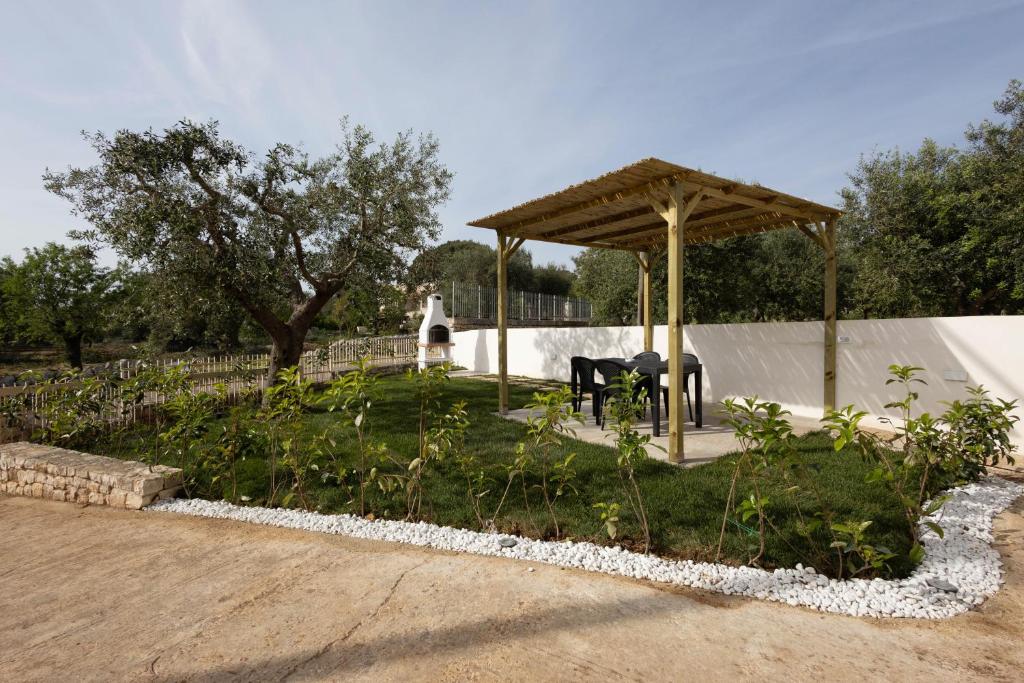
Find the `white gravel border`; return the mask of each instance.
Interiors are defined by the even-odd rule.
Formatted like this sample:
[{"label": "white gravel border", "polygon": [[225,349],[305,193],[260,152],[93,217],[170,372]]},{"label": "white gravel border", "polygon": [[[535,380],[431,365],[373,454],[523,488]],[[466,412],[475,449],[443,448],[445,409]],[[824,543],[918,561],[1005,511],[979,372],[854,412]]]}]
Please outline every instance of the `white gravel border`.
[{"label": "white gravel border", "polygon": [[936,516],[946,532],[942,540],[929,531],[925,538],[926,557],[909,578],[898,580],[835,580],[817,574],[813,568],[778,569],[774,571],[701,562],[671,560],[590,543],[544,541],[515,537],[513,547],[504,547],[499,543],[512,537],[427,524],[387,520],[369,520],[345,514],[331,515],[295,510],[237,506],[226,502],[195,499],[177,499],[158,502],[146,510],[226,519],[376,540],[389,541],[480,555],[508,557],[701,589],[809,607],[826,612],[875,617],[945,618],[967,611],[997,592],[1004,577],[999,553],[992,547],[992,520],[1024,492],[1024,486],[990,475],[979,482],[948,491],[953,497]]}]

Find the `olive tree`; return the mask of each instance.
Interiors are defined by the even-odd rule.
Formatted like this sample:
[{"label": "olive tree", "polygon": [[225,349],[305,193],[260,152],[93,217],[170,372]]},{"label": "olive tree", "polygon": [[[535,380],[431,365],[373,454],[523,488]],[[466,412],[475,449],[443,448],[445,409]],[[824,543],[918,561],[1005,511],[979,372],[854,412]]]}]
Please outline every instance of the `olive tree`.
[{"label": "olive tree", "polygon": [[98,265],[94,251],[88,246],[70,246],[48,243],[41,248],[26,249],[25,257],[20,264],[9,264],[10,275],[3,281],[3,298],[12,321],[28,338],[50,340],[64,345],[66,361],[74,368],[82,369],[82,344],[85,339],[94,339],[102,334],[109,303],[109,293],[116,277],[115,273]]},{"label": "olive tree", "polygon": [[369,130],[342,122],[342,139],[333,152],[315,159],[295,145],[279,143],[260,157],[220,135],[216,121],[200,124],[186,120],[161,132],[122,130],[109,137],[103,133],[83,134],[98,156],[97,165],[44,174],[46,188],[70,201],[74,211],[93,226],[77,236],[111,245],[121,256],[167,276],[167,287],[183,281],[199,287],[218,288],[239,304],[272,339],[270,374],[299,362],[307,332],[317,315],[336,294],[352,282],[397,280],[408,256],[438,234],[440,226],[435,209],[448,198],[452,174],[438,161],[438,143],[431,134],[414,139],[411,131],[398,134],[394,142],[377,144]]}]

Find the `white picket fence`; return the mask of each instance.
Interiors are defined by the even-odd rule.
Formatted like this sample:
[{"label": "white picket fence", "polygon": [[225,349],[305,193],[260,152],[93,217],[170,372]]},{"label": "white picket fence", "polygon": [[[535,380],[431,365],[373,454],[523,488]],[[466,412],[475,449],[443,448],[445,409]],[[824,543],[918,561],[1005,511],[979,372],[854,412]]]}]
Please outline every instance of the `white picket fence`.
[{"label": "white picket fence", "polygon": [[[378,367],[408,364],[416,359],[418,338],[414,335],[392,336],[338,340],[325,347],[304,352],[300,359],[299,367],[303,377],[313,381],[328,381],[339,373],[352,369],[360,358],[367,358],[371,366]],[[190,378],[197,389],[210,391],[217,383],[232,379],[258,382],[262,386],[266,385],[266,375],[270,362],[270,353],[244,354],[178,359],[163,359],[156,361],[157,367],[169,368],[184,364],[188,366]],[[140,361],[122,360],[116,370],[121,379],[129,379],[138,373],[141,368],[151,366],[154,361]]]},{"label": "white picket fence", "polygon": [[[154,361],[124,359],[97,374],[105,381],[95,390],[94,399],[105,406],[105,419],[113,423],[135,422],[146,410],[165,402],[168,397],[152,391],[146,393],[141,402],[130,405],[123,404],[121,385],[148,368],[167,369],[185,367],[188,372],[188,378],[194,392],[216,393],[218,386],[222,386],[227,402],[233,402],[246,393],[266,388],[270,354],[263,353],[199,357],[158,359]],[[299,367],[304,378],[318,382],[329,381],[339,374],[352,369],[364,357],[372,367],[402,366],[415,362],[418,348],[416,335],[395,336],[337,340],[326,347],[305,352],[301,357]],[[12,386],[0,387],[0,432],[13,427],[28,415],[33,420],[45,406],[51,394],[83,385],[76,377],[54,382],[38,382],[26,381]]]}]

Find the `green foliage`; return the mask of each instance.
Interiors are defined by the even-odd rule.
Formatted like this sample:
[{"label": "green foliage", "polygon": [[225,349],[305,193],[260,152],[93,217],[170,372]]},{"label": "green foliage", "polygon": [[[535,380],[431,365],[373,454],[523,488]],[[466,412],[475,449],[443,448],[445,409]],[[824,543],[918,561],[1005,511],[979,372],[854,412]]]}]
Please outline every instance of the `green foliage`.
[{"label": "green foliage", "polygon": [[334,298],[317,319],[317,326],[338,331],[353,337],[361,327],[369,330],[376,335],[397,334],[405,321],[406,296],[401,289],[389,283],[359,283],[359,285],[344,289]]},{"label": "green foliage", "polygon": [[260,458],[267,448],[267,433],[253,417],[251,407],[244,405],[230,407],[225,423],[218,423],[219,429],[213,447],[203,449],[198,463],[199,475],[195,478],[200,496],[239,502],[238,481],[238,470],[247,460]]},{"label": "green foliage", "polygon": [[[329,411],[339,410],[355,432],[357,440],[359,465],[356,474],[358,482],[359,515],[366,515],[365,494],[368,483],[369,465],[374,455],[380,452],[381,447],[370,440],[370,409],[379,396],[377,377],[370,370],[369,359],[365,357],[358,360],[355,368],[332,381],[322,396],[322,402],[326,403]],[[335,475],[339,484],[345,480],[345,467],[339,463],[331,450],[331,457]],[[329,443],[333,449],[335,442],[325,433],[321,437],[321,442]]]},{"label": "green foliage", "polygon": [[[760,235],[739,237],[703,245],[688,246],[685,252],[684,316],[687,323],[718,323],[820,319],[823,299],[822,288],[823,257],[817,245],[795,231],[779,231]],[[638,264],[628,252],[588,248],[574,259],[577,277],[573,285],[574,295],[589,299],[594,306],[595,323],[613,325],[631,324],[636,320],[637,302]],[[656,324],[664,324],[667,313],[667,262],[663,254],[657,254],[652,265],[653,315]],[[843,292],[849,270],[844,259],[840,261],[839,288]]]},{"label": "green foliage", "polygon": [[11,316],[11,322],[3,325],[26,339],[40,338],[64,345],[66,360],[72,368],[82,369],[82,342],[102,336],[109,312],[110,292],[115,277],[112,272],[97,265],[95,252],[88,246],[70,247],[48,242],[43,248],[28,249],[21,264],[6,263],[4,270],[2,300],[4,317]]},{"label": "green foliage", "polygon": [[1014,465],[1015,461],[1012,455],[1016,449],[1009,436],[1019,419],[1013,412],[1019,402],[989,398],[987,390],[980,386],[967,388],[971,397],[965,401],[957,400],[946,404],[948,408],[940,419],[948,430],[948,448],[962,457],[963,476],[973,480],[980,476],[986,466],[997,466],[1003,463]]},{"label": "green foliage", "polygon": [[867,529],[872,525],[872,520],[858,522],[853,521],[832,524],[832,528],[838,538],[832,543],[831,547],[841,552],[846,559],[847,576],[852,579],[865,572],[880,573],[887,568],[887,562],[896,555],[883,546],[874,546],[865,542]]},{"label": "green foliage", "polygon": [[[1009,433],[1018,419],[1010,414],[1017,401],[990,400],[982,387],[970,389],[971,400],[953,402],[942,416],[935,418],[927,413],[915,414],[914,405],[919,396],[915,386],[925,383],[918,375],[922,368],[906,365],[891,365],[887,384],[900,386],[902,395],[885,406],[899,411],[899,419],[883,418],[895,434],[889,437],[859,427],[867,414],[850,406],[828,412],[822,421],[834,436],[836,451],[849,447],[855,450],[870,467],[865,481],[882,485],[890,490],[900,504],[913,546],[910,552],[912,560],[919,561],[924,555],[919,525],[922,519],[939,511],[949,497],[934,495],[943,488],[976,480],[983,474],[985,466],[1012,460],[1013,445],[1009,442]],[[943,531],[938,523],[927,519],[925,526],[941,538]]]},{"label": "green foliage", "polygon": [[613,502],[608,503],[602,502],[598,502],[593,505],[594,508],[600,510],[599,517],[603,524],[610,540],[615,540],[618,534],[619,514],[621,507],[619,503]]},{"label": "green foliage", "polygon": [[[459,379],[442,383],[424,438],[429,460],[421,477],[422,503],[418,517],[438,524],[544,537],[553,534],[551,521],[537,525],[536,512],[545,509],[541,457],[551,463],[547,486],[561,536],[607,542],[614,525],[615,542],[634,547],[644,542],[645,530],[622,496],[629,488],[620,465],[621,450],[573,440],[567,430],[546,456],[524,445],[535,443],[528,426],[497,417],[494,383]],[[363,400],[358,398],[344,411],[342,396],[318,397],[296,373],[285,376],[263,407],[252,397],[232,406],[215,401],[204,429],[193,430],[207,399],[179,398],[174,411],[151,411],[123,432],[102,434],[81,448],[93,452],[176,465],[184,458],[190,495],[234,500],[244,504],[301,506],[326,512],[360,512],[357,491],[361,452],[353,421]],[[842,558],[844,575],[851,555],[858,570],[864,554],[841,553],[828,545],[844,536],[831,537],[826,519],[813,513],[827,507],[837,520],[873,521],[858,544],[891,549],[895,556],[881,569],[865,569],[857,575],[907,572],[911,545],[899,501],[887,487],[865,481],[873,466],[854,457],[835,457],[831,439],[823,433],[787,439],[790,453],[757,480],[769,523],[761,566],[790,566],[814,557],[818,547]],[[642,456],[633,462],[648,518],[651,550],[674,557],[712,560],[734,471],[733,457],[686,470]],[[421,451],[418,414],[421,402],[408,376],[374,377],[377,386],[365,416],[368,467],[365,506],[366,517],[408,518],[406,486],[411,477],[408,467]],[[188,362],[164,372],[156,369],[138,385],[169,396],[188,387]],[[758,531],[726,535],[720,552],[729,562],[746,562],[757,551],[746,547]],[[536,402],[530,391],[513,384],[510,394],[513,408]],[[735,498],[730,504],[730,520],[755,528],[757,500],[745,524]],[[746,471],[734,485],[748,499],[753,486]],[[836,559],[814,564],[824,572],[839,576]],[[163,433],[195,436],[190,444],[158,436]],[[790,457],[805,463],[798,471],[781,465]],[[549,398],[552,411],[560,410],[559,399]],[[825,502],[819,505],[812,491],[819,490]],[[108,402],[104,411],[115,415],[116,406]],[[387,445],[378,441],[385,424]],[[568,428],[573,419],[558,418]],[[131,396],[127,389],[114,395]]]},{"label": "green foliage", "polygon": [[[196,485],[196,473],[205,453],[205,437],[210,431],[219,402],[218,397],[204,392],[195,392],[187,385],[184,389],[170,396],[167,402],[162,405],[161,409],[169,418],[167,426],[159,435],[161,448],[166,457],[161,460],[172,462],[185,473],[184,487],[190,493]],[[222,387],[220,399],[224,395]]]},{"label": "green foliage", "polygon": [[567,268],[553,263],[535,267],[533,271],[534,283],[533,291],[545,294],[568,296],[571,292],[575,279],[575,273]]},{"label": "green foliage", "polygon": [[[574,483],[576,471],[572,464],[576,454],[570,452],[560,459],[556,455],[567,438],[575,437],[575,433],[569,423],[576,422],[583,424],[584,416],[572,408],[572,393],[569,387],[563,385],[556,390],[534,393],[531,402],[526,405],[530,412],[527,418],[527,438],[518,444],[514,474],[518,475],[523,485],[526,500],[526,479],[535,468],[540,481],[534,486],[540,490],[556,539],[561,537],[561,529],[555,507],[559,499],[571,492],[576,493]],[[512,482],[512,472],[508,480]]]},{"label": "green foliage", "polygon": [[[405,516],[407,520],[422,519],[425,496],[425,481],[449,456],[458,457],[461,452],[468,421],[464,402],[457,402],[447,413],[439,414],[441,392],[450,379],[450,363],[406,371],[406,379],[411,385],[412,393],[418,410],[417,421],[417,448],[415,456],[408,460],[381,444],[379,450],[379,466],[371,469],[369,479],[376,482],[381,492],[388,496],[400,494],[404,502]],[[382,469],[388,465],[397,467],[397,471]]]},{"label": "green foliage", "polygon": [[[496,270],[497,258],[495,248],[478,242],[467,240],[451,240],[423,250],[411,263],[404,279],[407,286],[412,289],[423,287],[430,289],[442,289],[453,281],[495,288],[497,280]],[[536,284],[532,259],[528,249],[519,249],[510,260],[507,275],[509,288],[524,291],[533,291]]]},{"label": "green foliage", "polygon": [[1024,216],[1024,92],[1019,81],[1011,81],[1003,97],[995,103],[996,112],[1006,118],[967,127],[965,148],[942,147],[927,138],[916,152],[882,151],[862,159],[850,177],[851,186],[843,191],[844,216],[840,224],[840,252],[847,251],[854,257],[856,272],[846,306],[858,317],[905,317],[933,315],[1013,314],[1024,310],[1024,245],[1019,238],[1021,221]]},{"label": "green foliage", "polygon": [[83,376],[79,371],[72,370],[52,380],[39,383],[36,388],[37,406],[35,439],[51,445],[74,449],[83,447],[95,441],[105,430],[110,416],[107,409],[108,382],[103,378]]},{"label": "green foliage", "polygon": [[647,448],[651,440],[650,434],[640,434],[633,425],[643,417],[645,407],[646,389],[636,390],[641,376],[635,369],[630,372],[623,372],[612,385],[614,393],[608,397],[603,407],[605,414],[611,416],[618,454],[616,460],[618,473],[623,485],[623,492],[643,533],[644,552],[649,552],[651,545],[651,531],[643,495],[636,475],[637,469],[648,457]]},{"label": "green foliage", "polygon": [[299,437],[302,417],[312,398],[312,385],[303,379],[300,369],[296,366],[280,370],[276,382],[265,390],[259,417],[267,426],[270,449],[270,474],[268,504],[273,506],[276,500],[280,483],[277,478],[279,464],[288,479],[288,491],[284,495],[281,502],[286,507],[297,498],[302,505],[308,509],[310,505],[306,495],[311,474],[321,469],[315,459],[316,451],[304,448]]}]

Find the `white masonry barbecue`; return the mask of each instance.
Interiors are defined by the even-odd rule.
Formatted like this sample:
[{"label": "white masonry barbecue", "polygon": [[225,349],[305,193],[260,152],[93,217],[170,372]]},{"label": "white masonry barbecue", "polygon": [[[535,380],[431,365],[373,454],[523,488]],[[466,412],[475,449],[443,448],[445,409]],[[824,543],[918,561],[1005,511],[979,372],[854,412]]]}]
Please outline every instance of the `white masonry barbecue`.
[{"label": "white masonry barbecue", "polygon": [[444,312],[441,294],[433,294],[427,297],[427,308],[422,322],[419,329],[418,350],[418,367],[422,369],[432,364],[437,364],[452,360],[452,351],[451,330]]}]

